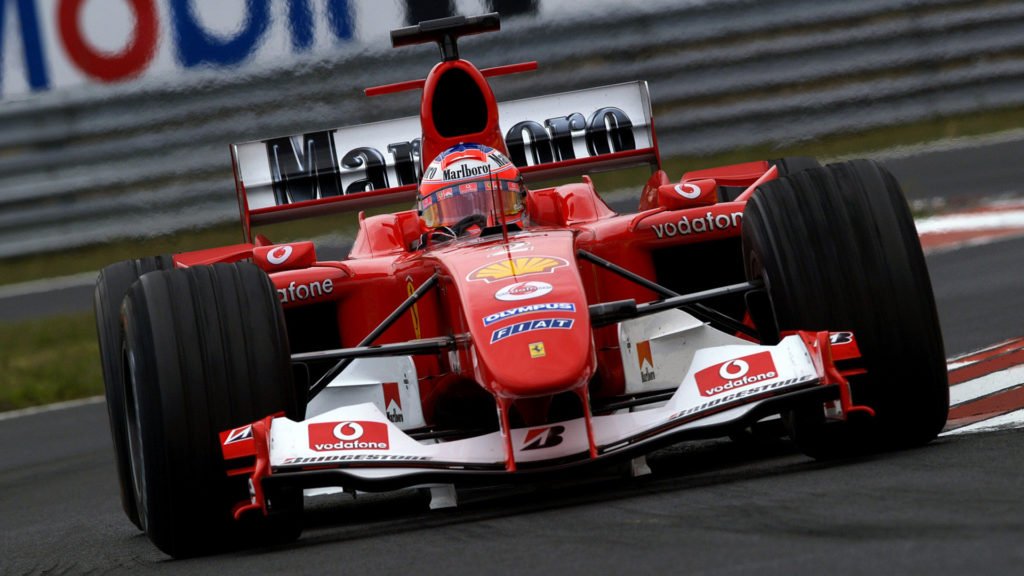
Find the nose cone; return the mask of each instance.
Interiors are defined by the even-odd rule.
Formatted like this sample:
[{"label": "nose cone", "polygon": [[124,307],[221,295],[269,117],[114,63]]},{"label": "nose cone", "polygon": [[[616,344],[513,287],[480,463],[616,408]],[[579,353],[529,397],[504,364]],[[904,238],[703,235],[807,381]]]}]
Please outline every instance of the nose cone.
[{"label": "nose cone", "polygon": [[475,377],[480,384],[498,397],[523,398],[546,396],[575,389],[586,384],[593,375],[596,365],[587,304],[574,256],[572,232],[518,234],[506,244],[500,241],[465,249],[464,253],[445,259],[458,284],[460,301],[472,336]]},{"label": "nose cone", "polygon": [[507,309],[511,311],[527,310],[493,328],[481,331],[486,341],[477,341],[475,348],[480,381],[496,395],[511,398],[525,398],[551,395],[574,389],[587,383],[592,375],[595,363],[586,308],[572,302],[568,294],[551,293],[558,300],[548,303],[558,309],[534,310],[529,305]]}]

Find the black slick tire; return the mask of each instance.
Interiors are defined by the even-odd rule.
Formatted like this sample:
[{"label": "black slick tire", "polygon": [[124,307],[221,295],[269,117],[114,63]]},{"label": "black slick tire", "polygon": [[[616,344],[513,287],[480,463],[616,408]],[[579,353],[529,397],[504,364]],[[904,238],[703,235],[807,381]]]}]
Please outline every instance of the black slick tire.
[{"label": "black slick tire", "polygon": [[125,297],[123,320],[129,413],[128,432],[139,517],[146,533],[158,548],[176,558],[217,552],[245,545],[259,545],[294,540],[301,531],[301,492],[272,501],[269,517],[253,511],[239,521],[232,519],[232,507],[249,496],[247,476],[227,477],[218,434],[280,412],[297,421],[304,417],[306,399],[293,382],[284,316],[275,290],[267,275],[251,263],[239,263],[178,269],[144,275]]},{"label": "black slick tire", "polygon": [[805,170],[812,169],[821,168],[821,165],[815,158],[806,156],[790,156],[769,160],[769,164],[777,167],[779,172],[780,177],[791,175]]},{"label": "black slick tire", "polygon": [[173,259],[168,255],[118,262],[105,267],[98,276],[94,293],[94,308],[107,408],[119,482],[122,507],[126,515],[136,526],[141,527],[135,503],[126,435],[125,410],[125,380],[122,368],[122,348],[120,314],[122,301],[130,286],[143,275],[149,272],[174,268]]},{"label": "black slick tire", "polygon": [[764,280],[770,313],[750,311],[769,340],[782,330],[849,330],[854,332],[868,373],[850,378],[854,402],[874,408],[875,418],[851,418],[845,423],[825,422],[822,406],[809,406],[786,415],[794,441],[802,451],[816,458],[832,458],[879,450],[899,449],[921,445],[935,438],[947,421],[949,396],[944,349],[930,281],[914,223],[897,180],[886,170],[872,161],[862,160],[806,169],[760,186],[748,203],[743,220],[742,239],[747,278]]}]

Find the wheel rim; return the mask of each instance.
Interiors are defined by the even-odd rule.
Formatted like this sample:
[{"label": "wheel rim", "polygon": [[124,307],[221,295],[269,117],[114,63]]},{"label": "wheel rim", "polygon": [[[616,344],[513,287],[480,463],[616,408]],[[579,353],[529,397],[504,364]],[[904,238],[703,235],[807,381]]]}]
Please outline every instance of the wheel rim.
[{"label": "wheel rim", "polygon": [[136,365],[134,357],[124,346],[122,356],[127,385],[125,391],[125,397],[124,406],[127,431],[126,438],[128,445],[132,486],[140,523],[143,530],[147,530],[147,520],[148,516],[141,429],[138,419],[138,405],[136,397]]}]

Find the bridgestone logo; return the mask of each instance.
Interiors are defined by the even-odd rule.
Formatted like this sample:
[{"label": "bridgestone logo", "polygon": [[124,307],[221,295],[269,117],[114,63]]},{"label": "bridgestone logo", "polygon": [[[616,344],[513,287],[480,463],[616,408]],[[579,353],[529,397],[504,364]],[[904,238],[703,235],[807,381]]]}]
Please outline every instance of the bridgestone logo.
[{"label": "bridgestone logo", "polygon": [[458,180],[489,174],[490,173],[490,169],[489,165],[471,166],[463,165],[454,170],[443,170],[443,178],[445,181]]},{"label": "bridgestone logo", "polygon": [[674,420],[706,411],[716,407],[723,406],[744,398],[787,387],[799,382],[796,378],[763,385],[759,387],[742,389],[730,394],[724,395],[704,403],[681,411],[671,415],[669,420]]},{"label": "bridgestone logo", "polygon": [[740,226],[743,214],[742,212],[714,215],[709,210],[704,217],[691,220],[687,216],[683,216],[675,223],[671,222],[651,225],[658,239],[730,229]]}]

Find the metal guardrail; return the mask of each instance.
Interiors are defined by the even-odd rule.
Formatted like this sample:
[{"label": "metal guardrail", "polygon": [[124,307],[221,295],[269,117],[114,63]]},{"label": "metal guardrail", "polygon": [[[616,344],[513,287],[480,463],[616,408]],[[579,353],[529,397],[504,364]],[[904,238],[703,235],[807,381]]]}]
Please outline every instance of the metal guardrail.
[{"label": "metal guardrail", "polygon": [[[539,72],[492,81],[500,100],[636,79],[649,80],[663,156],[711,153],[743,146],[791,143],[832,134],[1024,104],[1024,4],[1010,0],[979,3],[969,0],[728,0],[637,14],[594,16],[583,22],[546,23],[530,19],[510,20],[501,34],[465,38],[462,53],[481,67],[538,59]],[[237,217],[227,143],[416,114],[418,93],[368,98],[360,92],[366,86],[422,77],[436,59],[433,48],[382,49],[313,62],[298,68],[268,68],[225,79],[216,74],[193,76],[188,84],[149,85],[114,93],[100,86],[3,104],[0,115],[0,258],[68,248],[123,237],[144,236],[231,221]]]}]

